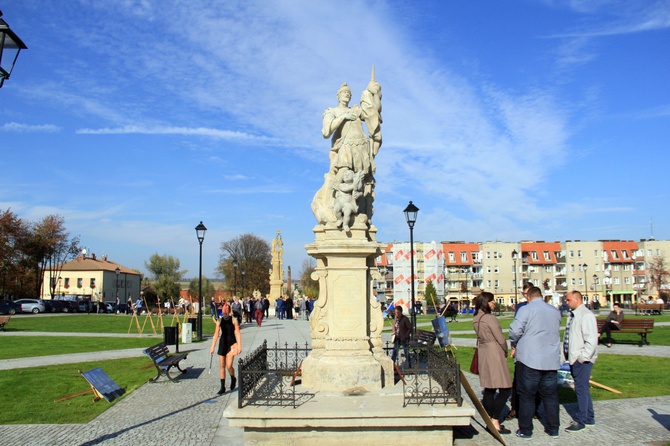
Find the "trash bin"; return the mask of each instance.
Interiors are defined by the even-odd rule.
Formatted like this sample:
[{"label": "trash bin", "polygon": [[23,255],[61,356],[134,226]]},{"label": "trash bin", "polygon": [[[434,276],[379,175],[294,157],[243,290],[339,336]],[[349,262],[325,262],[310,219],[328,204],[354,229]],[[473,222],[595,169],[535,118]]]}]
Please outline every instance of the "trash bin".
[{"label": "trash bin", "polygon": [[192,342],[192,327],[191,323],[182,323],[182,327],[181,338],[182,343],[187,344]]},{"label": "trash bin", "polygon": [[197,318],[188,318],[188,322],[191,324],[192,330],[193,332],[197,333],[198,331]]},{"label": "trash bin", "polygon": [[165,326],[164,329],[164,341],[166,345],[175,345],[177,342],[177,327]]}]

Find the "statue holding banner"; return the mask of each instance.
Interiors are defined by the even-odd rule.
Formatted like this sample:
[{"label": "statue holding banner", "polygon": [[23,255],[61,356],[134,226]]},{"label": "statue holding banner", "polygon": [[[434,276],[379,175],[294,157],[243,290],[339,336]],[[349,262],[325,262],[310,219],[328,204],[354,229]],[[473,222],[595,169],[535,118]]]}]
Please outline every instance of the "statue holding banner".
[{"label": "statue holding banner", "polygon": [[[337,93],[338,105],[325,110],[323,117],[322,135],[326,138],[331,138],[330,163],[329,171],[325,174],[324,185],[315,195],[312,204],[312,210],[319,224],[336,226],[346,232],[350,232],[351,218],[360,228],[370,228],[373,209],[375,179],[374,181],[375,166],[374,159],[378,152],[382,142],[381,131],[381,86],[376,81],[373,67],[370,83],[362,94],[360,104],[349,107],[352,94],[348,85],[343,83]],[[368,136],[364,132],[363,121],[367,125]],[[350,217],[346,218],[342,215],[345,208]],[[346,189],[347,198],[343,198],[343,193]]]}]

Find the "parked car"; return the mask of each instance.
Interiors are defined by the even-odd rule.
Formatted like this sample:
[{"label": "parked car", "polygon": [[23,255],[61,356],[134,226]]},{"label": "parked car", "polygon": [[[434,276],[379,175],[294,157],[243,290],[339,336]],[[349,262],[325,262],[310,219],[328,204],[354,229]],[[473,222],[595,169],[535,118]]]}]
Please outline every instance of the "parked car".
[{"label": "parked car", "polygon": [[0,314],[6,314],[13,315],[18,312],[21,312],[21,304],[19,304],[13,301],[9,300],[0,300]]},{"label": "parked car", "polygon": [[63,309],[62,311],[67,313],[72,312],[70,313],[74,313],[78,312],[79,307],[78,302],[74,301],[62,300]]},{"label": "parked car", "polygon": [[114,307],[113,309],[113,304],[108,302],[104,302],[99,304],[99,307],[98,312],[101,313],[113,313]]},{"label": "parked car", "polygon": [[15,301],[17,303],[21,305],[21,311],[24,313],[30,313],[37,314],[41,312],[46,312],[46,306],[43,300],[39,299],[26,298],[22,298]]},{"label": "parked car", "polygon": [[51,299],[53,300],[44,300],[45,305],[46,309],[45,311],[48,312],[52,312],[56,313],[60,312],[64,312],[64,301],[56,300]]}]

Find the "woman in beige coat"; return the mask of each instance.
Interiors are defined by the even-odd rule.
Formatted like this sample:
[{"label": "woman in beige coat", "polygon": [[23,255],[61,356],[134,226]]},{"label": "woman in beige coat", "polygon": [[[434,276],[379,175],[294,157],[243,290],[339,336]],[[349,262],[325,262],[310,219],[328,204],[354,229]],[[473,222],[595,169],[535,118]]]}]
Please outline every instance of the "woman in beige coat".
[{"label": "woman in beige coat", "polygon": [[481,292],[474,300],[475,311],[473,321],[473,326],[477,335],[478,347],[478,357],[480,384],[483,389],[483,399],[482,403],[493,423],[500,433],[508,434],[512,432],[500,424],[499,417],[511,392],[512,382],[506,358],[508,352],[507,343],[500,324],[498,320],[491,312],[495,308],[494,295],[488,292]]}]

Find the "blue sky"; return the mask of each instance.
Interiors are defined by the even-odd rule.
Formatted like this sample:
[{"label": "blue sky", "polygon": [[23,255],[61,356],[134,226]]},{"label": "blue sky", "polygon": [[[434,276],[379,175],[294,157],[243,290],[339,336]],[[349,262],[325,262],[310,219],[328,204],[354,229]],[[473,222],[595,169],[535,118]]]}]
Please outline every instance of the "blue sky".
[{"label": "blue sky", "polygon": [[92,252],[144,271],[144,263],[154,252],[178,257],[190,278],[198,274],[198,246],[194,229],[201,219],[209,230],[204,245],[204,275],[213,276],[223,242],[248,232],[270,241],[280,229],[284,240],[285,264],[298,272],[307,256],[303,245],[313,242],[314,218],[309,207],[328,167],[329,142],[320,135],[322,110],[337,104],[336,92],[342,82],[350,83],[355,100],[368,83],[372,64],[383,91],[383,145],[377,157],[375,223],[379,242],[406,241],[409,235],[402,211],[411,199],[420,209],[414,232],[415,241],[480,241],[638,239],[653,235],[658,239],[670,239],[668,168],[670,164],[670,1],[426,1],[416,5],[405,1],[273,1],[72,0],[58,2],[26,0],[0,2],[4,18],[29,47],[19,58],[13,74],[0,91],[0,206],[34,222],[53,212],[65,217],[67,227]]}]

